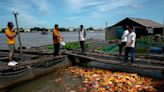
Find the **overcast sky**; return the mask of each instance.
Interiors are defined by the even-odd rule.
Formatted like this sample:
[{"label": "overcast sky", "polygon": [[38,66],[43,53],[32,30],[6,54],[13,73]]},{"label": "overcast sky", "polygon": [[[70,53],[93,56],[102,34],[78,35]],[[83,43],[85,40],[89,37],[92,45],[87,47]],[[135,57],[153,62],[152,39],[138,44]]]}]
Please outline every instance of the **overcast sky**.
[{"label": "overcast sky", "polygon": [[24,28],[28,28],[37,26],[40,27],[53,28],[53,25],[57,23],[61,27],[78,27],[81,23],[82,25],[83,23],[84,27],[89,27],[91,26],[95,28],[104,28],[105,26],[105,22],[108,22],[108,26],[110,26],[114,24],[127,17],[140,18],[149,19],[155,21],[159,23],[163,23],[164,17],[164,0],[0,0],[0,28],[5,28],[8,21],[13,21],[14,23],[14,17],[12,14],[13,11],[18,11],[19,15],[18,16],[19,26]]}]

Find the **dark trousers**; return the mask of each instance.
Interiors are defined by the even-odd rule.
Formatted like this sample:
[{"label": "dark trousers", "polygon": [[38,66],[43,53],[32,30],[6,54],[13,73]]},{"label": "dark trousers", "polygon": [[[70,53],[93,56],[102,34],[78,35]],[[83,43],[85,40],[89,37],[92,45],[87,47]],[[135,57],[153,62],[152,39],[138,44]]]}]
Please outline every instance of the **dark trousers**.
[{"label": "dark trousers", "polygon": [[127,63],[128,59],[128,55],[130,51],[131,57],[131,63],[134,63],[134,48],[130,47],[126,47],[125,52],[124,63]]},{"label": "dark trousers", "polygon": [[81,52],[84,53],[85,51],[85,41],[80,41]]},{"label": "dark trousers", "polygon": [[122,48],[126,45],[126,42],[121,42],[121,44],[119,44],[119,54],[120,56],[122,52]]},{"label": "dark trousers", "polygon": [[60,43],[54,43],[54,53],[55,57],[57,55],[59,55]]}]

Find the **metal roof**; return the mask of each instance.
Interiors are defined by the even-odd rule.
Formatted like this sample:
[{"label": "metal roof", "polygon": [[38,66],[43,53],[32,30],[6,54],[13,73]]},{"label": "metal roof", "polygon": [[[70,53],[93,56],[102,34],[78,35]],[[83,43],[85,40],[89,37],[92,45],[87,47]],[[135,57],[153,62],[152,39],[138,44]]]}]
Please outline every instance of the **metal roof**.
[{"label": "metal roof", "polygon": [[157,28],[159,28],[164,27],[162,25],[151,20],[138,18],[129,18],[129,19],[142,25],[146,27]]}]

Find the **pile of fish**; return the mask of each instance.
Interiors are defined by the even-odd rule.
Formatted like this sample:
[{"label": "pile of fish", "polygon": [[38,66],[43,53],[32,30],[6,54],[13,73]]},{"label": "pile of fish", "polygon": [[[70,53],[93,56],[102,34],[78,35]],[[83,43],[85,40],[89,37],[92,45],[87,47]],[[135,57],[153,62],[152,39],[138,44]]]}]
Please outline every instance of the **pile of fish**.
[{"label": "pile of fish", "polygon": [[150,92],[154,92],[157,90],[154,87],[154,86],[156,83],[152,78],[148,78],[139,76],[136,74],[121,72],[113,72],[109,70],[105,70],[92,68],[89,69],[75,66],[76,67],[69,67],[66,69],[65,70],[70,72],[74,75],[81,77],[82,77],[83,81],[83,88],[79,88],[79,91],[82,92],[116,92]]}]

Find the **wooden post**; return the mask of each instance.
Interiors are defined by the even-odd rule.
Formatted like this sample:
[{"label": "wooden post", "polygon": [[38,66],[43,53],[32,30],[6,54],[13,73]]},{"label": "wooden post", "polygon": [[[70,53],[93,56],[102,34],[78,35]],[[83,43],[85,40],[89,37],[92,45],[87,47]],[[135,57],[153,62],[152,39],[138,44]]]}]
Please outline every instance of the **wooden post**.
[{"label": "wooden post", "polygon": [[108,22],[105,22],[106,26],[105,27],[105,40],[108,40],[108,32],[107,28]]},{"label": "wooden post", "polygon": [[16,26],[18,33],[18,38],[20,49],[20,56],[22,60],[23,58],[22,59],[23,54],[22,47],[21,39],[19,31],[18,21],[17,18],[18,12],[14,13],[13,11],[13,14],[15,18]]},{"label": "wooden post", "polygon": [[164,17],[163,19],[163,37],[164,35]]}]

